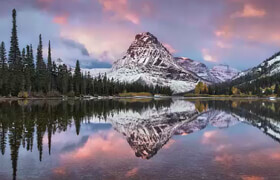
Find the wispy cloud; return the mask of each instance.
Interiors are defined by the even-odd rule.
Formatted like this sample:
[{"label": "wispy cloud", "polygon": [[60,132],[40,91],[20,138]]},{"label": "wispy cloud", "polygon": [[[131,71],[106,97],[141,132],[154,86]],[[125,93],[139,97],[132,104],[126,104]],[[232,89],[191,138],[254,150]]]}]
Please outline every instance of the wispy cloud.
[{"label": "wispy cloud", "polygon": [[216,45],[217,43],[217,47],[224,49],[228,49],[232,47],[231,45],[222,41],[217,41]]},{"label": "wispy cloud", "polygon": [[203,48],[202,51],[202,55],[204,60],[210,62],[217,62],[217,58],[210,53],[209,49]]},{"label": "wispy cloud", "polygon": [[252,5],[248,4],[245,4],[243,10],[241,11],[236,12],[230,16],[232,17],[230,18],[241,18],[258,17],[262,17],[266,15],[266,11],[263,9],[258,9]]},{"label": "wispy cloud", "polygon": [[68,14],[64,14],[62,15],[58,15],[54,17],[53,22],[59,24],[64,25],[62,24],[66,24],[68,20],[68,16],[70,16]]},{"label": "wispy cloud", "polygon": [[140,19],[139,15],[138,15],[133,11],[129,9],[128,0],[99,0],[100,4],[103,6],[103,10],[106,12],[113,12],[113,14],[112,18],[115,19],[120,19],[125,20],[131,22],[135,24],[139,24],[140,23]]}]

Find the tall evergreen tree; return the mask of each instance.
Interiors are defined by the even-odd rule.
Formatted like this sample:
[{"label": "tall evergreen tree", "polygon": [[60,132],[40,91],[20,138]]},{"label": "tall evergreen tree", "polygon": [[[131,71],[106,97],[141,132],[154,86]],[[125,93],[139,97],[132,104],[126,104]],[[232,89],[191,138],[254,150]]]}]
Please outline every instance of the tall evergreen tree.
[{"label": "tall evergreen tree", "polygon": [[51,51],[51,43],[49,40],[48,49],[48,56],[47,67],[49,72],[53,71],[52,70],[52,64]]},{"label": "tall evergreen tree", "polygon": [[39,38],[39,44],[37,49],[36,66],[36,81],[37,91],[46,91],[46,65],[43,59],[43,51],[42,38],[40,33]]},{"label": "tall evergreen tree", "polygon": [[31,77],[33,81],[33,86],[35,86],[35,82],[36,70],[35,61],[33,47],[31,43],[30,46],[30,59],[29,64],[33,71],[32,73],[33,73]]},{"label": "tall evergreen tree", "polygon": [[8,76],[7,65],[7,60],[6,53],[5,44],[3,41],[0,46],[0,90],[1,94],[0,95],[6,95],[7,91]]},{"label": "tall evergreen tree", "polygon": [[74,75],[74,90],[76,94],[76,95],[80,95],[81,93],[81,84],[82,76],[80,66],[79,59],[78,61],[77,59],[76,64]]},{"label": "tall evergreen tree", "polygon": [[26,66],[25,71],[26,85],[26,89],[29,93],[30,92],[32,91],[32,87],[36,86],[35,85],[34,83],[35,77],[35,68],[33,52],[32,45],[27,45],[26,50],[27,50],[25,66]]},{"label": "tall evergreen tree", "polygon": [[51,91],[52,89],[52,81],[53,83],[52,76],[52,65],[51,50],[51,43],[49,40],[48,49],[48,54],[47,69],[47,79],[48,87],[48,91]]},{"label": "tall evergreen tree", "polygon": [[6,68],[7,68],[7,61],[6,52],[5,43],[3,42],[1,42],[0,49],[0,67],[2,70]]},{"label": "tall evergreen tree", "polygon": [[13,19],[12,24],[13,24],[12,29],[11,42],[10,40],[11,46],[10,44],[9,59],[9,83],[10,85],[9,90],[12,95],[17,95],[17,93],[21,90],[22,90],[23,77],[22,70],[23,70],[19,47],[18,40],[17,32],[16,17],[16,11],[17,10],[13,9],[12,16]]},{"label": "tall evergreen tree", "polygon": [[12,24],[13,24],[12,29],[12,33],[10,43],[11,43],[10,47],[9,56],[9,60],[10,68],[12,68],[13,69],[15,65],[20,59],[20,52],[19,48],[17,32],[16,17],[17,16],[16,11],[17,10],[13,9],[12,16],[13,19]]},{"label": "tall evergreen tree", "polygon": [[67,70],[67,67],[64,63],[62,66],[61,64],[58,68],[58,87],[61,93],[63,94],[67,94],[68,90],[69,76],[69,74]]}]

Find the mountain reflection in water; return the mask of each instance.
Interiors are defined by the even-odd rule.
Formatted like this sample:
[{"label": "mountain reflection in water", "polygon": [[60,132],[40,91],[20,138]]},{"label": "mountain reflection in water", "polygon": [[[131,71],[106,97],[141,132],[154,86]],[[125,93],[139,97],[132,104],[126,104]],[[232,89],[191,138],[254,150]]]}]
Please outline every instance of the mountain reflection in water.
[{"label": "mountain reflection in water", "polygon": [[[0,145],[3,161],[3,165],[1,157],[0,174],[1,179],[7,179],[11,176],[16,179],[19,166],[22,172],[17,179],[36,178],[59,178],[66,175],[66,167],[60,167],[61,164],[77,164],[84,161],[84,165],[90,162],[101,162],[114,172],[118,169],[120,163],[125,164],[124,169],[131,167],[134,161],[139,161],[139,157],[143,159],[153,159],[160,149],[169,148],[174,142],[173,138],[199,132],[208,127],[222,129],[228,128],[242,123],[251,127],[255,127],[279,144],[280,140],[280,102],[276,101],[244,100],[230,100],[225,101],[217,100],[194,100],[190,101],[184,100],[138,100],[129,99],[125,100],[72,101],[5,101],[0,103]],[[42,172],[37,175],[24,173],[33,166],[24,160],[24,165],[19,163],[20,155],[37,156],[36,165],[40,166],[40,162],[48,161],[51,156],[59,158],[61,162],[55,162],[56,167],[50,172]],[[104,177],[96,179],[110,179],[117,176],[117,179],[122,179],[120,174],[113,175],[106,174],[104,169],[94,169],[95,174],[84,178]],[[209,140],[220,132],[211,130],[203,133],[202,144],[209,144]],[[232,157],[227,154],[215,157],[215,161],[229,164],[229,161],[233,161]],[[138,172],[139,168],[126,169],[125,177],[129,178]],[[75,170],[82,174],[87,174],[90,170],[88,165]],[[4,170],[8,167],[13,167],[10,175]],[[48,163],[43,165],[47,170],[53,167]],[[223,149],[231,145],[220,145],[216,148]],[[81,137],[80,141],[75,142],[75,137]],[[52,146],[55,146],[55,152],[52,156]],[[131,158],[130,162],[124,162],[125,158]],[[75,178],[68,173],[68,178]],[[6,160],[9,155],[10,161]],[[135,154],[134,159],[131,152]],[[63,133],[68,135],[63,137]],[[63,146],[63,149],[58,148]]]}]

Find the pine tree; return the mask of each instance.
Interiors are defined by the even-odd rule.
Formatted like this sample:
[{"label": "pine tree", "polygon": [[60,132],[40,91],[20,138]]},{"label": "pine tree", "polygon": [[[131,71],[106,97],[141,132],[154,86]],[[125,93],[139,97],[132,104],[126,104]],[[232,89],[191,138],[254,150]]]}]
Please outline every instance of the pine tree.
[{"label": "pine tree", "polygon": [[9,64],[11,69],[14,69],[15,67],[15,63],[16,65],[20,58],[20,52],[19,48],[17,32],[16,17],[16,11],[14,8],[12,14],[13,19],[12,23],[13,23],[12,29],[11,42],[10,40],[11,46],[10,44],[9,59]]},{"label": "pine tree", "polygon": [[61,82],[62,82],[61,86],[62,90],[62,94],[67,94],[68,90],[68,82],[69,78],[68,74],[69,76],[67,69],[67,67],[64,63],[63,66],[61,68]]},{"label": "pine tree", "polygon": [[12,14],[13,19],[12,24],[13,24],[12,29],[11,42],[10,40],[11,46],[10,44],[9,59],[9,90],[12,95],[17,95],[20,90],[22,90],[23,75],[22,72],[22,64],[21,60],[19,47],[18,40],[17,32],[16,17],[16,11],[14,8]]},{"label": "pine tree", "polygon": [[22,80],[22,84],[21,82],[22,87],[21,90],[26,90],[26,79],[25,74],[27,63],[27,57],[25,47],[24,49],[23,47],[21,56],[22,68],[22,78],[21,76]]},{"label": "pine tree", "polygon": [[47,68],[47,72],[48,70],[47,75],[48,91],[51,91],[52,89],[52,81],[53,83],[52,78],[52,66],[51,51],[51,43],[49,40],[48,51],[48,55]]},{"label": "pine tree", "polygon": [[36,67],[36,81],[37,91],[46,91],[46,65],[43,59],[43,51],[42,38],[40,33],[39,38],[39,44],[37,50]]},{"label": "pine tree", "polygon": [[6,52],[5,43],[3,42],[1,42],[0,49],[0,67],[2,70],[6,68],[7,68],[7,61]]},{"label": "pine tree", "polygon": [[35,76],[36,76],[35,72],[35,68],[33,52],[32,44],[26,47],[27,51],[26,70],[26,90],[29,92],[33,91],[31,90],[33,89],[34,91],[35,83]]},{"label": "pine tree", "polygon": [[7,65],[7,60],[6,53],[5,44],[3,41],[0,46],[0,95],[6,95],[7,91],[8,76]]},{"label": "pine tree", "polygon": [[52,69],[53,74],[52,83],[52,89],[58,90],[57,77],[58,77],[57,66],[55,62],[53,60]]},{"label": "pine tree", "polygon": [[26,68],[24,68],[25,84],[25,88],[29,93],[31,90],[31,75],[30,66],[31,56],[30,47],[28,44],[26,47],[26,57],[24,63],[24,67]]},{"label": "pine tree", "polygon": [[82,78],[80,66],[79,59],[78,61],[77,59],[76,64],[74,75],[74,91],[76,95],[80,95],[81,93],[81,82]]},{"label": "pine tree", "polygon": [[52,70],[52,64],[51,51],[51,43],[49,40],[48,49],[48,58],[47,67],[49,72],[53,71]]}]

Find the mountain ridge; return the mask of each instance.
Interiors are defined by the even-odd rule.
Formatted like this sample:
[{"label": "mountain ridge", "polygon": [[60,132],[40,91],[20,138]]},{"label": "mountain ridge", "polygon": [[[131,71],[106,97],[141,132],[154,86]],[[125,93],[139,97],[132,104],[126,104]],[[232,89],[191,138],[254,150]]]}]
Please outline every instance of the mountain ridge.
[{"label": "mountain ridge", "polygon": [[211,68],[209,68],[203,63],[189,58],[183,57],[175,57],[176,61],[183,67],[186,69],[195,73],[202,78],[210,82],[215,83],[219,83],[231,80],[233,77],[237,76],[240,71],[236,69],[230,67],[230,66],[222,64],[216,65]]},{"label": "mountain ridge", "polygon": [[280,50],[279,52],[274,54],[274,55],[267,59],[263,61],[263,62],[256,66],[241,72],[240,74],[233,78],[233,80],[235,80],[246,77],[246,79],[250,81],[256,79],[262,78],[263,77],[272,76],[276,74],[280,73]]},{"label": "mountain ridge", "polygon": [[121,58],[114,62],[112,69],[108,76],[121,81],[132,82],[138,82],[145,83],[149,85],[170,86],[174,93],[187,92],[193,90],[198,82],[205,80],[198,76],[194,73],[185,69],[178,64],[167,48],[162,45],[155,36],[148,32],[144,33],[136,34],[135,39],[129,47],[125,55]]}]

